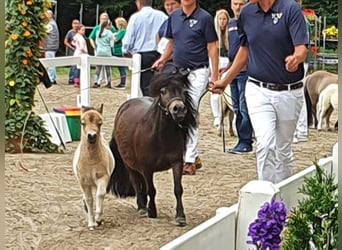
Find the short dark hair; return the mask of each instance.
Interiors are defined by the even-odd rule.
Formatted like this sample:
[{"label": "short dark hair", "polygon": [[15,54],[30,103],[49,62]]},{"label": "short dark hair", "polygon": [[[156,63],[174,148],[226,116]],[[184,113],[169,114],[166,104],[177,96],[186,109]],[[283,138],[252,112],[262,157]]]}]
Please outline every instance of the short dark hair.
[{"label": "short dark hair", "polygon": [[152,6],[152,4],[153,0],[139,0],[142,5],[145,6]]}]

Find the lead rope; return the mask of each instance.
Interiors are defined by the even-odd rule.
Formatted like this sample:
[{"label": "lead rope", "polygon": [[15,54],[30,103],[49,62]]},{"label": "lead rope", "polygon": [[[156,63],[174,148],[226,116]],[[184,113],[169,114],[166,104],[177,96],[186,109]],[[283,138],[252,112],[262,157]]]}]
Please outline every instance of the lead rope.
[{"label": "lead rope", "polygon": [[66,147],[62,138],[52,118],[48,108],[44,99],[39,89],[40,88],[36,88],[39,94],[39,95],[42,100],[44,106],[46,110],[51,122],[52,122],[54,129],[55,130],[62,145],[65,150],[66,150]]}]

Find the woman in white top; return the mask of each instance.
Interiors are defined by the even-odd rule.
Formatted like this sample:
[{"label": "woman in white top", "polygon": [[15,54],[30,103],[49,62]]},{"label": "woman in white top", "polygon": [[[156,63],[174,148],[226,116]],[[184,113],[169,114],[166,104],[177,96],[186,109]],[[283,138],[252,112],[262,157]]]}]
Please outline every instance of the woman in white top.
[{"label": "woman in white top", "polygon": [[[75,34],[73,38],[72,43],[75,48],[74,52],[74,56],[77,56],[83,54],[88,54],[87,44],[85,36],[85,26],[82,24],[80,24],[77,29],[77,33]],[[76,71],[76,75],[74,79],[74,87],[79,87],[80,85],[80,69],[77,68]]]},{"label": "woman in white top", "polygon": [[[217,44],[219,51],[219,69],[226,67],[229,61],[228,56],[228,50],[229,46],[228,39],[228,28],[229,16],[228,12],[224,9],[221,9],[217,11],[214,19],[215,23],[215,27],[217,34],[218,38],[218,44]],[[211,107],[214,118],[214,126],[217,128],[221,127],[220,126],[222,113],[221,115],[221,104],[220,97],[222,97],[218,94],[212,94],[211,92]]]}]

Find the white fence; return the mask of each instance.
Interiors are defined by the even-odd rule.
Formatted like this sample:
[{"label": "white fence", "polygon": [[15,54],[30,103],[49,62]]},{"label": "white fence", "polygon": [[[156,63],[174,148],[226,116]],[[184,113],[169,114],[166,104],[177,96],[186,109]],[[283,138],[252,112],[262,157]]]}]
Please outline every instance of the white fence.
[{"label": "white fence", "polygon": [[78,56],[67,56],[51,58],[44,58],[40,59],[44,67],[55,66],[55,67],[75,65],[80,69],[80,94],[81,92],[79,103],[85,106],[91,106],[90,97],[90,79],[91,81],[90,70],[91,66],[98,65],[125,66],[132,70],[131,79],[131,91],[130,98],[141,96],[140,89],[141,54],[134,54],[132,58],[116,57],[115,56],[109,57],[102,57],[92,56],[85,54]]},{"label": "white fence", "polygon": [[[312,175],[315,171],[315,166],[313,165],[306,169],[275,185],[270,182],[264,181],[252,181],[246,184],[240,191],[240,195],[239,202],[230,207],[223,207],[216,210],[216,215],[208,220],[201,224],[160,248],[162,250],[186,250],[190,249],[203,250],[231,250],[254,249],[252,245],[247,245],[246,241],[250,239],[247,236],[249,224],[256,218],[258,209],[267,201],[270,201],[275,194],[277,198],[282,198],[289,210],[297,205],[299,200],[303,198],[301,194],[298,194],[298,188],[303,185],[304,177]],[[321,159],[317,162],[324,168],[327,173],[333,173],[337,182],[338,170],[338,144],[335,144],[331,157]]]}]

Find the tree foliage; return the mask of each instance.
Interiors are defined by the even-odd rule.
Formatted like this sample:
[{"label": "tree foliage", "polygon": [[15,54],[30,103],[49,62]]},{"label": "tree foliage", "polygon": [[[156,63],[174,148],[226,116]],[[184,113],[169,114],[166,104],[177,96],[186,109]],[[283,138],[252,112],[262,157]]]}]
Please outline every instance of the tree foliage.
[{"label": "tree foliage", "polygon": [[303,0],[303,8],[306,8],[315,10],[316,14],[318,17],[322,17],[322,21],[324,16],[325,18],[326,16],[326,24],[329,25],[336,25],[337,27],[338,19],[338,1],[336,0],[322,0],[318,1],[312,0]]},{"label": "tree foliage", "polygon": [[20,152],[21,148],[25,152],[57,152],[58,147],[50,141],[47,131],[44,127],[43,120],[32,111],[34,104],[34,96],[37,85],[40,84],[39,75],[40,73],[38,68],[40,55],[39,42],[46,34],[44,23],[45,13],[50,3],[46,0],[12,0],[6,1],[5,24],[5,119],[5,137],[6,143],[5,148],[6,152]]}]

